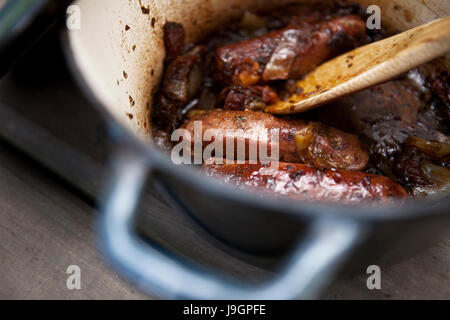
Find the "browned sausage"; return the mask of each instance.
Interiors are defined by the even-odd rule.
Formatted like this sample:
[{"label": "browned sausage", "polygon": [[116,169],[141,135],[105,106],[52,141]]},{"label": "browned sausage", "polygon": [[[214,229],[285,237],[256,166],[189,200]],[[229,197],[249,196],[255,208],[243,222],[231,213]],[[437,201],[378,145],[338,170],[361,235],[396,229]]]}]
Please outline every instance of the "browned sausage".
[{"label": "browned sausage", "polygon": [[162,91],[167,98],[177,101],[186,102],[196,94],[199,88],[201,81],[201,65],[203,56],[205,49],[203,46],[197,46],[185,54],[178,57],[171,63],[167,67],[162,84]]},{"label": "browned sausage", "polygon": [[202,73],[201,64],[205,49],[203,46],[196,46],[186,53],[175,58],[167,65],[167,69],[162,80],[161,89],[156,96],[156,100],[155,107],[152,108],[152,118],[155,125],[161,128],[173,130],[183,116],[182,112],[184,107],[198,92],[201,82]]},{"label": "browned sausage", "polygon": [[164,43],[166,51],[166,61],[170,61],[174,59],[183,54],[185,47],[185,30],[182,24],[172,22],[166,22],[163,28],[164,38]]},{"label": "browned sausage", "polygon": [[366,27],[364,21],[359,16],[349,15],[322,22],[290,26],[278,31],[271,32],[265,35],[241,42],[226,45],[219,48],[216,52],[216,61],[220,79],[225,83],[232,83],[247,86],[274,80],[285,80],[291,78],[298,78],[311,71],[321,63],[361,44],[366,37]]},{"label": "browned sausage", "polygon": [[223,89],[219,97],[218,105],[222,106],[226,110],[235,110],[239,111],[248,110],[264,110],[269,105],[276,103],[278,99],[276,91],[268,86],[255,86],[245,87],[238,85],[232,85]]},{"label": "browned sausage", "polygon": [[386,204],[399,200],[405,199],[407,195],[406,191],[399,185],[385,177],[359,172],[350,172],[342,170],[330,170],[320,171],[306,164],[279,163],[279,169],[264,166],[260,164],[250,164],[228,164],[220,165],[214,164],[204,165],[203,172],[207,175],[236,186],[244,190],[266,192],[280,196],[286,196],[293,199],[310,201],[339,202],[351,204],[355,204],[376,202]]},{"label": "browned sausage", "polygon": [[[266,145],[269,157],[271,153],[270,143],[272,139],[271,129],[278,129],[279,141],[272,141],[279,149],[279,161],[309,163],[320,169],[329,168],[336,168],[350,170],[362,170],[368,162],[368,154],[362,150],[357,137],[339,130],[316,123],[309,123],[297,118],[284,118],[261,112],[245,111],[229,111],[215,110],[192,117],[183,127],[189,131],[191,137],[194,137],[194,121],[201,121],[202,127],[202,137],[207,129],[216,138],[222,137],[224,145],[228,136],[232,141],[245,140],[245,155],[248,160],[250,146],[256,146],[256,150]],[[202,146],[206,146],[213,141],[204,141]]]}]

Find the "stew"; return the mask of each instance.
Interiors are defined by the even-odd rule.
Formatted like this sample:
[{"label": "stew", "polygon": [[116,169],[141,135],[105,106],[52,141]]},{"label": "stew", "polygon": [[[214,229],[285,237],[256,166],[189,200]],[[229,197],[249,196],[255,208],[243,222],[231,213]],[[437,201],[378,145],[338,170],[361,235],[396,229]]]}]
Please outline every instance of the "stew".
[{"label": "stew", "polygon": [[[176,22],[166,22],[164,29],[164,41],[166,49],[165,72],[152,109],[155,142],[169,153],[174,145],[185,139],[194,147],[196,135],[201,137],[199,150],[204,153],[213,143],[226,149],[225,153],[211,152],[211,158],[202,160],[202,172],[223,182],[232,184],[242,189],[302,200],[325,201],[351,203],[390,203],[410,197],[428,196],[447,191],[450,181],[450,153],[449,136],[450,104],[449,77],[446,71],[430,70],[430,65],[425,65],[391,81],[343,98],[326,106],[294,116],[277,116],[263,112],[266,107],[301,91],[296,81],[325,61],[355,48],[388,36],[384,30],[367,30],[365,9],[356,4],[341,2],[334,4],[296,4],[268,12],[245,12],[241,18],[234,20],[199,43],[186,43],[184,27]],[[260,158],[262,148],[269,154],[276,149],[278,153],[276,169]],[[183,129],[186,136],[173,139],[172,134],[176,129]],[[238,159],[238,141],[242,141],[242,159]],[[200,133],[196,133],[196,123],[201,123]],[[203,139],[207,134],[211,139]]]}]

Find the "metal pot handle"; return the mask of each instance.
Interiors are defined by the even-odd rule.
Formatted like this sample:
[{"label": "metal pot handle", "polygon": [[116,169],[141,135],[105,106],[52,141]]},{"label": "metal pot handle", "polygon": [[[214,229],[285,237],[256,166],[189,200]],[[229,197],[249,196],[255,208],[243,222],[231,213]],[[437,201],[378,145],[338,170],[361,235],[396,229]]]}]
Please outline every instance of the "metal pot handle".
[{"label": "metal pot handle", "polygon": [[139,237],[134,226],[135,213],[143,187],[145,178],[149,172],[148,162],[131,150],[127,151],[121,150],[115,157],[113,163],[114,168],[109,191],[104,203],[101,221],[101,237],[106,256],[121,272],[146,292],[154,293],[167,298],[212,299],[262,300],[273,299],[315,299],[332,280],[338,268],[365,233],[362,226],[354,221],[337,218],[322,218],[312,222],[306,235],[290,255],[284,267],[277,276],[266,282],[256,285],[247,284],[205,268],[191,264],[176,257]]}]

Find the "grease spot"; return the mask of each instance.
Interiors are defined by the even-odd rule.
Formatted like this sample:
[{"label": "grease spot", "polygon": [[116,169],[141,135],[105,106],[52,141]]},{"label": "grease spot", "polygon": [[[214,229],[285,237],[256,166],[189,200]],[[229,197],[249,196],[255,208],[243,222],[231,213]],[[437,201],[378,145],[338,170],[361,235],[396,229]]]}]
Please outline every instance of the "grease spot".
[{"label": "grease spot", "polygon": [[406,22],[411,22],[413,20],[414,16],[414,14],[410,11],[408,9],[404,9],[403,11],[405,19],[408,21]]}]

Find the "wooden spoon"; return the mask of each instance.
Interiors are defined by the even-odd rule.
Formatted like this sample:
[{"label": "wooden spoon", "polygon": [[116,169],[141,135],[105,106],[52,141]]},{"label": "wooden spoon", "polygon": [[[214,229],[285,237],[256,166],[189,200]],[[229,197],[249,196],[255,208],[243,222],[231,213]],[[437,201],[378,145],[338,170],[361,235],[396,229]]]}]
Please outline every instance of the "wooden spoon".
[{"label": "wooden spoon", "polygon": [[406,72],[411,69],[438,57],[450,51],[450,16],[449,16],[417,27],[389,38],[355,49],[323,64],[309,74],[303,80],[297,81],[297,87],[302,88],[302,93],[293,95],[284,101],[279,101],[275,104],[266,108],[266,112],[277,114],[288,114],[299,113],[319,106],[346,95],[389,80]]}]

